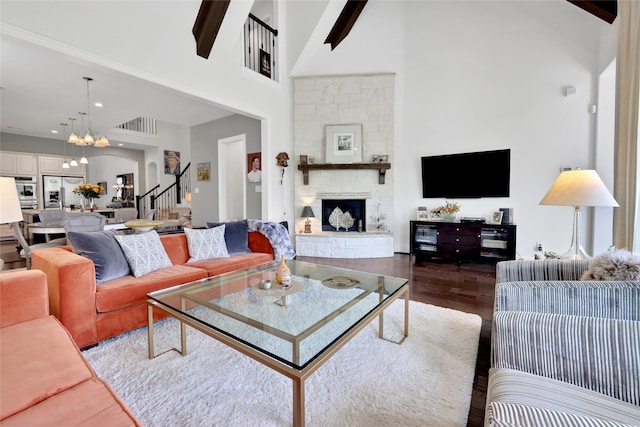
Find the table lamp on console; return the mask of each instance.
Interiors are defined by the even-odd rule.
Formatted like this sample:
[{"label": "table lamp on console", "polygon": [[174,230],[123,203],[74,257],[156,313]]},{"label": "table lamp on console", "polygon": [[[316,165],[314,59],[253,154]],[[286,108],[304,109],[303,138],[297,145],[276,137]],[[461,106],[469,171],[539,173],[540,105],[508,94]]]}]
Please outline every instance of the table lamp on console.
[{"label": "table lamp on console", "polygon": [[24,220],[14,178],[0,177],[0,196],[2,202],[0,206],[0,224],[10,224],[20,245],[24,250],[26,261],[26,268],[31,270],[31,250],[21,230],[20,222]]},{"label": "table lamp on console", "polygon": [[309,218],[311,218],[315,217],[315,216],[310,206],[304,206],[301,216],[303,218],[305,218],[305,224],[304,233],[311,233],[311,223]]},{"label": "table lamp on console", "polygon": [[581,230],[581,206],[604,207],[618,207],[619,205],[613,197],[595,170],[578,170],[563,171],[540,202],[541,205],[574,206],[573,232],[571,248],[560,257],[576,259],[590,257],[583,248]]}]

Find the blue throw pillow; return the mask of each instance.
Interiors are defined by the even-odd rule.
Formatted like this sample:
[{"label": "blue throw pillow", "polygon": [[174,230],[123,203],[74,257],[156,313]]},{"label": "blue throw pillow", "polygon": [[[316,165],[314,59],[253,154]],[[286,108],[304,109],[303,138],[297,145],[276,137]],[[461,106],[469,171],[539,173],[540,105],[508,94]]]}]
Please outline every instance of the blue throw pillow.
[{"label": "blue throw pillow", "polygon": [[75,253],[90,259],[94,262],[96,275],[96,284],[127,275],[131,273],[128,263],[119,244],[115,239],[115,231],[111,230],[106,231],[84,232],[78,232],[68,231],[67,237]]},{"label": "blue throw pillow", "polygon": [[247,220],[241,220],[237,221],[233,221],[221,223],[206,222],[208,228],[212,228],[224,224],[225,226],[225,233],[224,235],[227,248],[227,252],[231,255],[235,254],[248,253],[252,252],[248,246],[248,225]]}]

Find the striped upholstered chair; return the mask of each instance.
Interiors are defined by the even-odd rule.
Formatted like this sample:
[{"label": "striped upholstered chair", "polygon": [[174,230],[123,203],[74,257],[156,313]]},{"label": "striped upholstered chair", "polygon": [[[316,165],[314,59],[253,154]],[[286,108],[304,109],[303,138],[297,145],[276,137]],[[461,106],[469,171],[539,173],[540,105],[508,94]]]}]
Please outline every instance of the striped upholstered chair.
[{"label": "striped upholstered chair", "polygon": [[494,318],[492,328],[492,366],[489,377],[485,424],[491,426],[517,425],[522,426],[605,426],[640,425],[640,282],[578,281],[588,266],[587,260],[565,260],[523,261],[499,262],[496,272],[497,277]]}]

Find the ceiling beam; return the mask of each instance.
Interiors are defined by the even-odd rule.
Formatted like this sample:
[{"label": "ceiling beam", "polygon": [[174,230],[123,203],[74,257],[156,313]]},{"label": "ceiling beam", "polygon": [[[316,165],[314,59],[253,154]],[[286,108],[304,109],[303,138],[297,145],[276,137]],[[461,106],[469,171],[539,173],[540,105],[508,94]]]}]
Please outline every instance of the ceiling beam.
[{"label": "ceiling beam", "polygon": [[200,7],[196,20],[193,27],[192,32],[196,41],[196,54],[204,58],[208,58],[222,23],[230,2],[230,0],[203,0]]},{"label": "ceiling beam", "polygon": [[349,33],[367,2],[367,0],[348,0],[326,39],[324,43],[327,44],[331,44],[331,50],[334,50],[338,45]]},{"label": "ceiling beam", "polygon": [[571,3],[577,6],[610,24],[613,23],[617,15],[617,0],[593,0],[589,1],[585,0],[567,0]]}]

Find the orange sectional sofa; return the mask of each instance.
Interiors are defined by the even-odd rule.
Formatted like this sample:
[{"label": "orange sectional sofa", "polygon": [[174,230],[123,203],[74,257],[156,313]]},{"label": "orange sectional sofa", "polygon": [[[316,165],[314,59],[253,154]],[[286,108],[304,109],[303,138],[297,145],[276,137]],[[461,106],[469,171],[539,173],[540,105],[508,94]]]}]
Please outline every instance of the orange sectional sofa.
[{"label": "orange sectional sofa", "polygon": [[[96,284],[95,267],[92,260],[74,253],[70,246],[64,246],[40,250],[32,252],[32,268],[44,271],[48,279],[50,311],[65,327],[71,334],[77,345],[81,348],[93,345],[103,340],[146,325],[147,321],[146,299],[150,292],[271,261],[274,259],[274,252],[268,239],[260,232],[248,231],[248,245],[251,253],[234,254],[227,258],[216,258],[187,263],[189,259],[189,245],[184,233],[159,235],[173,266],[154,271],[137,278],[129,275]],[[162,317],[161,313],[156,313],[157,319]]]},{"label": "orange sectional sofa", "polygon": [[137,426],[141,425],[127,406],[109,385],[99,378],[84,358],[71,336],[54,316],[49,315],[49,303],[47,295],[47,277],[43,272],[36,270],[0,273],[0,369],[2,376],[0,383],[0,423],[3,427],[18,426],[51,426],[74,425],[109,426]]}]

